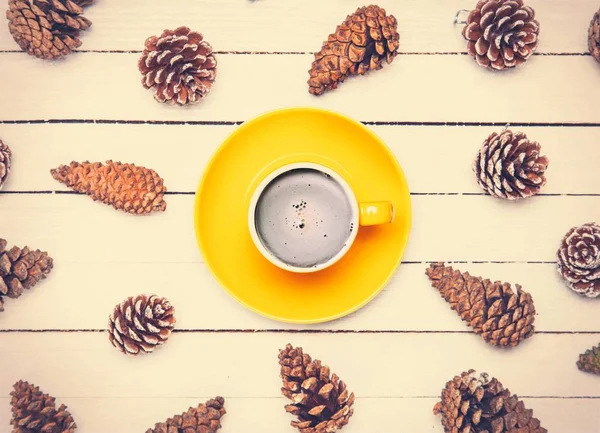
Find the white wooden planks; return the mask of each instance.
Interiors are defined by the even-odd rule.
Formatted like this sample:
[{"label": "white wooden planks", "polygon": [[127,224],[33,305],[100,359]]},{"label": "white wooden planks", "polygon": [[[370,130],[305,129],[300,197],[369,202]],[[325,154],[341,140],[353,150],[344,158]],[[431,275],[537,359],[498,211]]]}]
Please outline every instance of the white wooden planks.
[{"label": "white wooden planks", "polygon": [[[144,432],[158,422],[163,422],[168,418],[215,396],[178,398],[140,398],[130,399],[108,398],[89,398],[67,397],[59,399],[59,403],[65,403],[75,418],[80,431],[88,433],[123,432]],[[440,427],[439,419],[432,414],[432,409],[437,400],[433,398],[414,399],[396,398],[362,398],[358,397],[355,404],[356,411],[351,423],[343,429],[344,433],[387,433],[391,430],[402,432],[436,432]],[[294,432],[289,423],[292,417],[282,409],[286,403],[283,398],[227,398],[225,405],[227,413],[222,420],[222,432],[235,432],[239,431],[269,433]],[[600,408],[599,400],[528,398],[526,404],[535,411],[535,415],[543,420],[543,426],[554,432],[572,432],[574,422],[577,422],[577,433],[597,433],[599,426],[596,414]],[[0,422],[9,417],[9,398],[0,398]]]},{"label": "white wooden planks", "polygon": [[0,113],[0,120],[34,120],[55,119],[195,121],[243,121],[267,111],[288,106],[313,106],[335,110],[363,121],[546,123],[600,122],[600,115],[595,108],[596,101],[600,99],[600,87],[591,84],[600,80],[600,68],[591,56],[536,56],[520,69],[498,74],[486,70],[466,56],[401,56],[389,66],[366,77],[356,77],[343,83],[338,90],[317,98],[308,94],[306,81],[311,62],[311,55],[220,55],[216,84],[208,97],[197,106],[182,108],[155,103],[151,92],[142,87],[136,64],[139,54],[78,53],[63,61],[49,64],[20,53],[0,55],[0,63],[7,87],[19,90],[4,93]]},{"label": "white wooden planks", "polygon": [[324,361],[362,398],[393,397],[436,397],[447,380],[468,368],[490,373],[502,380],[504,385],[519,395],[538,397],[600,397],[600,378],[579,372],[575,364],[579,353],[597,342],[597,335],[536,335],[515,349],[497,349],[467,334],[336,334],[227,333],[174,333],[166,344],[150,356],[134,358],[125,356],[112,347],[105,333],[74,333],[0,333],[0,350],[5,368],[0,379],[0,388],[7,390],[18,378],[26,378],[62,397],[167,398],[220,395],[227,397],[275,398],[280,396],[280,382],[277,361],[278,350],[288,343],[301,346],[314,357]]},{"label": "white wooden planks", "polygon": [[[220,125],[167,125],[47,124],[0,125],[0,136],[13,150],[13,172],[3,191],[20,191],[69,190],[49,175],[50,168],[76,160],[104,161],[108,159],[139,164],[153,168],[162,176],[169,191],[182,192],[194,192],[203,170],[213,153],[221,143],[238,126]],[[502,126],[462,127],[416,126],[385,126],[369,125],[368,127],[385,141],[402,165],[413,193],[481,193],[471,169],[475,155],[484,139],[492,132],[501,132]],[[527,133],[530,139],[539,141],[550,162],[547,174],[548,182],[542,194],[593,194],[600,191],[600,178],[597,174],[597,160],[591,156],[597,151],[600,138],[600,128],[564,127],[513,127]]]},{"label": "white wooden planks", "polygon": [[[87,196],[66,194],[52,195],[8,195],[2,196],[0,220],[10,223],[10,242],[17,244],[29,244],[51,251],[59,261],[78,263],[116,262],[125,263],[181,263],[202,262],[193,232],[193,195],[169,195],[167,211],[144,217],[136,217],[115,211],[108,206],[92,202]],[[541,197],[517,203],[499,201],[487,196],[413,196],[413,229],[404,261],[451,260],[456,261],[553,261],[560,240],[569,227],[596,219],[600,206],[600,197]]]},{"label": "white wooden planks", "polygon": [[[574,365],[578,354],[599,341],[596,301],[579,298],[565,287],[555,271],[554,256],[560,238],[570,226],[600,217],[600,180],[597,169],[600,116],[598,110],[600,68],[586,52],[587,26],[598,5],[594,0],[530,0],[542,25],[538,53],[523,68],[499,75],[478,68],[466,54],[459,28],[450,23],[457,9],[473,7],[475,0],[383,0],[379,3],[399,19],[402,55],[382,71],[345,82],[339,90],[318,99],[306,91],[307,70],[320,43],[357,4],[346,0],[319,1],[162,0],[101,1],[87,10],[94,24],[79,52],[60,62],[46,63],[16,52],[0,53],[3,87],[0,93],[0,137],[14,149],[13,173],[0,198],[0,235],[13,243],[48,250],[55,258],[55,268],[49,278],[17,300],[8,300],[0,321],[0,431],[8,431],[10,387],[20,378],[35,382],[70,407],[83,433],[141,433],[153,424],[219,393],[228,399],[223,431],[292,432],[279,390],[276,350],[291,341],[327,362],[357,394],[356,413],[344,432],[442,432],[439,420],[430,412],[445,381],[471,367],[490,372],[521,396],[552,433],[597,433],[600,429],[599,379],[579,372]],[[345,319],[309,327],[283,324],[262,318],[239,306],[211,277],[196,247],[192,226],[193,192],[210,155],[239,122],[271,109],[300,105],[333,109],[363,121],[388,144],[404,168],[413,194],[414,227],[404,263],[390,284],[371,304]],[[535,297],[537,334],[515,350],[496,350],[471,333],[431,286],[423,271],[430,260],[460,261],[453,266],[476,275],[522,284]],[[140,84],[136,63],[145,37],[184,24],[202,31],[218,53],[219,71],[215,90],[200,105],[183,109],[156,104]],[[49,169],[70,160],[123,160],[157,169],[170,191],[167,212],[144,218],[130,217],[71,193],[49,176]],[[508,121],[540,143],[551,160],[544,195],[521,203],[501,202],[481,194],[471,171],[472,158],[485,137]],[[149,291],[168,297],[176,307],[178,323],[170,342],[150,357],[126,358],[111,347],[103,330],[112,307],[127,296]],[[0,52],[17,49],[4,24],[0,29]]]},{"label": "white wooden planks", "polygon": [[[20,329],[101,330],[106,328],[108,317],[115,305],[127,297],[141,293],[156,293],[169,299],[176,309],[177,330],[270,330],[381,331],[392,332],[447,331],[468,333],[472,332],[431,286],[424,272],[428,265],[424,263],[403,264],[391,282],[378,297],[361,310],[341,320],[312,326],[288,325],[263,318],[247,310],[232,298],[214,281],[205,265],[196,263],[108,263],[99,259],[97,263],[70,263],[58,258],[50,277],[17,300],[6,300],[0,323],[0,329]],[[536,329],[540,333],[600,332],[596,303],[584,299],[570,291],[561,281],[554,264],[534,264],[513,263],[493,264],[461,263],[453,264],[455,268],[492,279],[520,283],[534,298],[537,312]],[[481,338],[471,334],[469,340],[477,341]]]},{"label": "white wooden planks", "polygon": [[[160,33],[164,29],[186,25],[203,33],[216,51],[314,52],[343,19],[364,3],[346,0],[329,0],[326,5],[317,0],[288,0],[284,1],[262,0],[253,3],[247,0],[211,0],[199,2],[194,0],[179,0],[176,5],[159,0],[133,0],[126,2],[115,0],[104,0],[85,10],[87,15],[93,22],[92,28],[82,36],[83,43],[82,50],[142,50],[145,38]],[[453,26],[454,16],[459,9],[469,9],[475,6],[476,0],[438,0],[432,1],[410,0],[381,0],[377,2],[398,19],[401,38],[400,52],[462,52],[466,50],[460,31],[462,26]],[[539,53],[587,53],[587,29],[598,4],[593,0],[529,0],[528,4],[535,8],[541,27]],[[0,50],[18,50],[7,29],[3,24],[0,28]]]}]

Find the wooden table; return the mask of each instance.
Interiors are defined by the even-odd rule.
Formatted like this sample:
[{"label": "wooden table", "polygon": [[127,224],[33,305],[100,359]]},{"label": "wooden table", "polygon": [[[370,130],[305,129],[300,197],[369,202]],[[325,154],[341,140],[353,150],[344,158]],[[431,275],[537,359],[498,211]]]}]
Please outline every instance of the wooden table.
[{"label": "wooden table", "polygon": [[[599,302],[580,298],[562,284],[555,269],[555,253],[562,235],[573,225],[600,220],[600,113],[600,66],[587,53],[587,26],[599,3],[595,0],[530,0],[542,25],[538,54],[518,70],[497,74],[481,69],[465,53],[465,44],[452,20],[456,11],[475,2],[454,0],[383,0],[379,3],[398,18],[402,52],[392,64],[366,78],[351,79],[325,97],[311,97],[305,85],[314,50],[358,3],[344,0],[203,0],[101,0],[86,13],[94,23],[78,53],[52,64],[19,53],[4,23],[0,30],[0,135],[14,152],[13,174],[0,196],[0,235],[15,244],[48,250],[56,261],[51,276],[17,301],[8,300],[0,319],[0,431],[7,432],[10,413],[8,393],[19,378],[34,382],[69,406],[82,433],[135,433],[218,394],[227,399],[223,432],[292,433],[279,391],[277,352],[289,341],[328,363],[357,395],[355,415],[345,433],[443,432],[431,410],[446,380],[471,367],[495,375],[527,402],[551,433],[597,433],[600,429],[600,379],[576,370],[577,355],[600,340]],[[265,111],[288,106],[315,106],[336,110],[364,122],[392,148],[408,176],[414,207],[414,227],[404,262],[389,286],[371,304],[346,319],[315,326],[292,326],[263,319],[240,306],[218,286],[203,263],[194,238],[192,216],[195,188],[205,165],[221,141],[242,122]],[[423,271],[429,261],[446,260],[473,274],[522,284],[534,297],[538,311],[537,335],[512,351],[494,349],[472,334],[430,285]],[[184,24],[202,32],[218,53],[218,79],[210,96],[196,107],[180,108],[157,104],[141,85],[136,63],[146,37]],[[49,169],[65,162],[90,159],[131,162],[157,169],[169,189],[167,212],[141,218],[128,216],[73,193],[51,178]],[[482,194],[471,171],[471,163],[483,139],[509,122],[541,143],[550,160],[547,185],[539,197],[517,203],[503,202]],[[154,291],[170,299],[176,308],[177,329],[168,344],[149,357],[127,358],[112,348],[104,331],[111,308],[127,296]]]}]

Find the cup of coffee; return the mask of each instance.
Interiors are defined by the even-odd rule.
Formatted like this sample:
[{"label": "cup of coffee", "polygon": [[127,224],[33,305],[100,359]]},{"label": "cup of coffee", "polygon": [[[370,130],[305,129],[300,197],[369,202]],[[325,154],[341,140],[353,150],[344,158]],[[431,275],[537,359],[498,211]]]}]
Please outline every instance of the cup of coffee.
[{"label": "cup of coffee", "polygon": [[331,169],[320,164],[302,162],[285,165],[270,172],[258,185],[251,196],[248,215],[248,225],[253,242],[264,257],[276,266],[292,272],[307,273],[322,270],[336,263],[347,253],[356,238],[360,226],[391,223],[395,217],[392,202],[373,202],[359,203],[350,187],[343,177]]}]

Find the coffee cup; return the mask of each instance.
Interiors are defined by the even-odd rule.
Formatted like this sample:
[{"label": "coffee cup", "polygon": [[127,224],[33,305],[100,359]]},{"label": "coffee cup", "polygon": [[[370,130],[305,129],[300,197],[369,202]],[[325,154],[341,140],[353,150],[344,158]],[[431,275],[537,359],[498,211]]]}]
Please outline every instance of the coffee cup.
[{"label": "coffee cup", "polygon": [[351,188],[341,175],[334,170],[321,164],[305,162],[284,165],[269,172],[256,186],[251,196],[248,212],[248,224],[251,237],[256,247],[265,258],[278,267],[292,272],[303,273],[315,272],[328,268],[337,262],[348,252],[357,236],[360,226],[366,226],[390,223],[394,221],[394,209],[391,202],[359,202]]}]

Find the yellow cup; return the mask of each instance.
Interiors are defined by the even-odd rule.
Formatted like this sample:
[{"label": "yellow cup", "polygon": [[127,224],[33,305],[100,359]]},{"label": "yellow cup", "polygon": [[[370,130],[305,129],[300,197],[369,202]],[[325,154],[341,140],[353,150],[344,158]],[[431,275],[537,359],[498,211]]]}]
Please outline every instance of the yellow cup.
[{"label": "yellow cup", "polygon": [[292,162],[282,160],[275,163],[258,176],[250,187],[248,209],[248,227],[255,246],[265,258],[278,267],[292,272],[303,273],[315,272],[330,267],[341,259],[351,249],[360,227],[391,223],[394,219],[394,208],[391,202],[380,201],[368,202],[358,202],[355,193],[343,176],[327,164],[304,161]]}]

